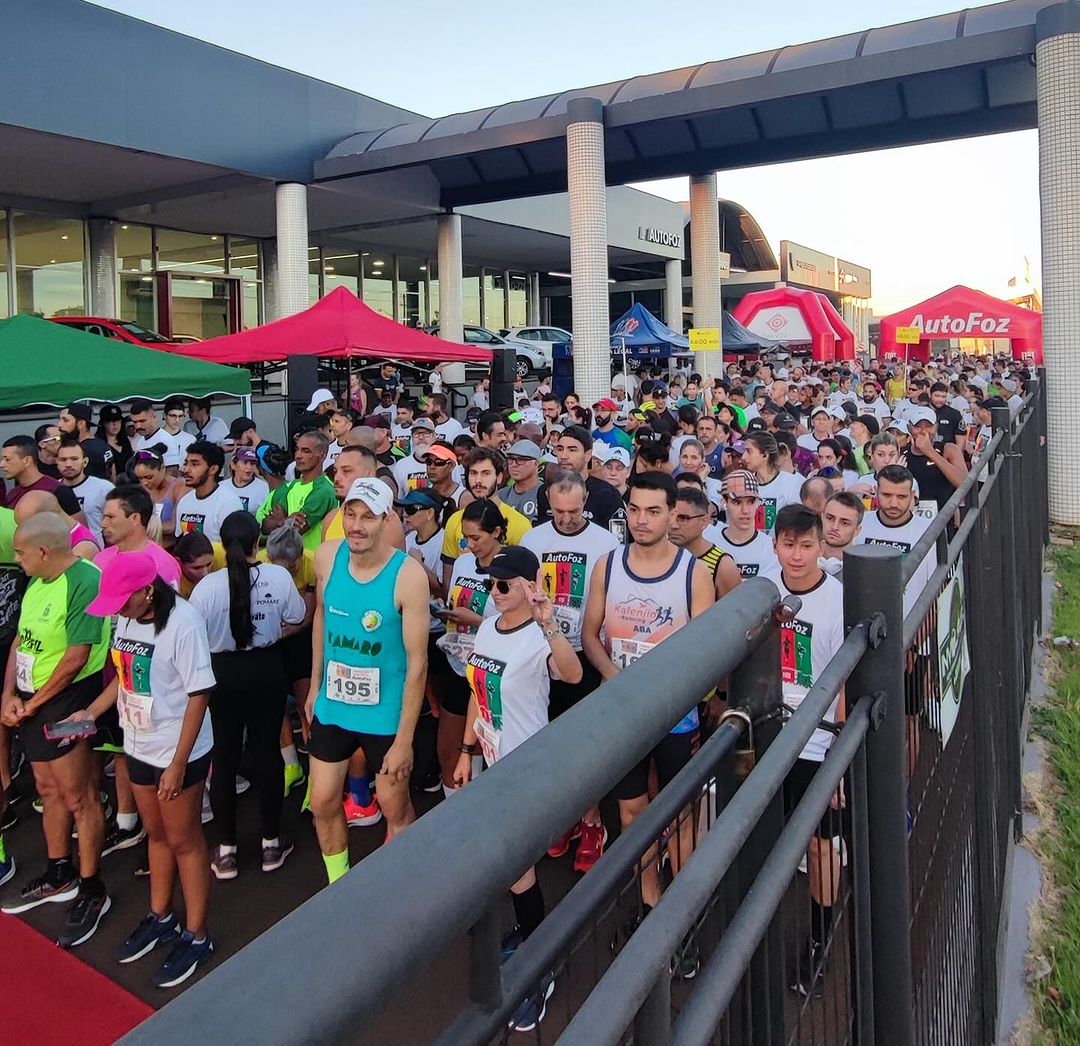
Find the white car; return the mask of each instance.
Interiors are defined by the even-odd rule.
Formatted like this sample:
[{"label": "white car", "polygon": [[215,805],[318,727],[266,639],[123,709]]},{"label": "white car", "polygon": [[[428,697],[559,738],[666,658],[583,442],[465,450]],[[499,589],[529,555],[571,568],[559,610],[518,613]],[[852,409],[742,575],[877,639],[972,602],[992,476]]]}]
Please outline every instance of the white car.
[{"label": "white car", "polygon": [[[551,345],[501,337],[482,327],[474,325],[465,325],[464,330],[464,341],[468,344],[485,345],[491,347],[504,344],[514,348],[516,355],[516,372],[523,378],[531,375],[544,376],[551,373],[552,365]],[[428,328],[428,333],[439,336],[439,327]]]}]

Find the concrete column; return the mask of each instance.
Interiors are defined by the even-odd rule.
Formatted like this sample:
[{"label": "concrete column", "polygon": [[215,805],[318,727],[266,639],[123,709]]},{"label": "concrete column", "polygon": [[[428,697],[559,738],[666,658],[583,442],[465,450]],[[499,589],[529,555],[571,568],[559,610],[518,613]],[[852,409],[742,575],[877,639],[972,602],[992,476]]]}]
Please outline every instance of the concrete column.
[{"label": "concrete column", "polygon": [[447,340],[460,343],[464,341],[463,324],[462,278],[462,239],[460,214],[447,213],[437,216],[437,241],[439,296],[439,318],[440,336]]},{"label": "concrete column", "polygon": [[611,372],[606,203],[605,150],[602,103],[590,97],[570,100],[568,107],[567,152],[571,270],[572,318],[574,342],[574,389],[582,403],[594,403],[610,391]]},{"label": "concrete column", "polygon": [[[692,259],[692,292],[693,324],[695,328],[722,327],[719,211],[716,173],[690,175],[690,216]],[[696,352],[695,357],[695,369],[704,377],[723,372],[722,352]]]},{"label": "concrete column", "polygon": [[1080,4],[1069,2],[1042,9],[1036,15],[1036,59],[1043,288],[1043,339],[1046,374],[1049,511],[1052,522],[1072,526],[1080,525],[1080,471],[1076,467],[1073,446],[1075,403],[1072,384],[1080,364],[1080,197]]},{"label": "concrete column", "polygon": [[683,334],[683,275],[681,259],[666,259],[665,270],[664,321],[671,329]]},{"label": "concrete column", "polygon": [[277,270],[272,319],[279,319],[306,310],[309,305],[308,276],[309,271],[308,244],[307,190],[305,185],[297,183],[283,183],[276,186]]},{"label": "concrete column", "polygon": [[103,317],[119,317],[117,288],[118,282],[117,242],[117,223],[106,219],[90,219],[88,223],[89,244],[88,272],[90,293],[89,310],[91,315]]},{"label": "concrete column", "polygon": [[528,322],[529,326],[541,326],[540,297],[540,272],[530,272],[528,279],[527,292]]}]

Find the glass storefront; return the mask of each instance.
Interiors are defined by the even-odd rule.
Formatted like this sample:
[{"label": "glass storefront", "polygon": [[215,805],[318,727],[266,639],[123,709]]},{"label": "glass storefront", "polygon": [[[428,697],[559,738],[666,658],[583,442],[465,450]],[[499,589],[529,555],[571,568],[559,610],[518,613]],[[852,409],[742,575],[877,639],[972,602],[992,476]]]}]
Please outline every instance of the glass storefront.
[{"label": "glass storefront", "polygon": [[497,332],[504,328],[504,274],[486,270],[483,277],[484,295],[483,305],[484,317],[483,326],[492,331]]},{"label": "glass storefront", "polygon": [[405,256],[398,256],[396,260],[398,277],[398,321],[407,326],[417,328],[426,326],[429,322],[426,281],[428,262]]},{"label": "glass storefront", "polygon": [[511,273],[508,297],[509,327],[525,326],[528,322],[527,315],[527,303],[526,298],[527,276],[522,273]]},{"label": "glass storefront", "polygon": [[362,254],[363,270],[363,299],[365,304],[375,311],[393,319],[394,308],[393,291],[393,256],[386,253]]},{"label": "glass storefront", "polygon": [[15,280],[16,306],[19,313],[44,317],[84,315],[86,311],[85,280],[85,228],[81,220],[17,212],[13,216],[15,243]]},{"label": "glass storefront", "polygon": [[483,325],[480,296],[481,282],[483,271],[480,267],[463,266],[462,294],[463,324],[468,325]]},{"label": "glass storefront", "polygon": [[230,326],[231,294],[239,281],[173,274],[170,284],[171,292],[171,317],[172,335],[203,340],[231,333]]},{"label": "glass storefront", "polygon": [[118,276],[118,318],[129,321],[149,330],[156,330],[158,326],[156,294],[156,282],[153,276],[155,269],[153,261],[153,229],[148,226],[121,224],[116,231]]},{"label": "glass storefront", "polygon": [[338,287],[344,287],[359,298],[360,290],[360,260],[357,252],[347,252],[334,248],[324,247],[322,251],[323,265],[323,294],[328,294]]},{"label": "glass storefront", "polygon": [[316,247],[308,247],[309,268],[308,283],[309,305],[313,304],[321,298],[321,266],[320,249]]},{"label": "glass storefront", "polygon": [[183,271],[204,274],[225,274],[225,236],[217,234],[196,234],[158,227],[156,231],[157,270]]},{"label": "glass storefront", "polygon": [[229,236],[227,240],[228,250],[228,272],[241,277],[241,301],[240,305],[241,329],[248,330],[260,324],[261,270],[261,254],[259,240]]}]

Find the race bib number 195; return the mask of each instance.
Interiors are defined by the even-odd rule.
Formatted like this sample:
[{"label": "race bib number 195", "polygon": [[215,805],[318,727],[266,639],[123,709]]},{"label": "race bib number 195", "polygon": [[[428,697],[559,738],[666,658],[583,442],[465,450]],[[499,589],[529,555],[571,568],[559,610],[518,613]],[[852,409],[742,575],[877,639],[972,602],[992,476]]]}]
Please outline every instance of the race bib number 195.
[{"label": "race bib number 195", "polygon": [[327,681],[326,692],[329,699],[352,705],[377,705],[380,699],[378,668],[362,668],[331,661],[327,667]]}]

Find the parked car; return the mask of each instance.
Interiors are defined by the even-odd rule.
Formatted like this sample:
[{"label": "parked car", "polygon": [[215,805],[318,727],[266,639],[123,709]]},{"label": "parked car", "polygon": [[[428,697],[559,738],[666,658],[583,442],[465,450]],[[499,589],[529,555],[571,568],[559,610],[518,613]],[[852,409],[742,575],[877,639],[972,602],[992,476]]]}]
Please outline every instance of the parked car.
[{"label": "parked car", "polygon": [[564,329],[553,326],[521,326],[499,331],[501,337],[511,341],[519,341],[549,343],[561,343],[572,342],[572,334]]},{"label": "parked car", "polygon": [[[531,342],[504,338],[480,326],[466,325],[464,329],[464,341],[469,344],[474,344],[492,347],[503,345],[511,346],[516,352],[516,371],[523,378],[531,376],[543,377],[551,373],[552,364],[551,343]],[[428,333],[439,336],[439,327],[428,328]]]},{"label": "parked car", "polygon": [[157,348],[173,343],[168,339],[131,321],[94,317],[76,317],[53,317],[51,322],[68,326],[93,334],[146,347]]}]

